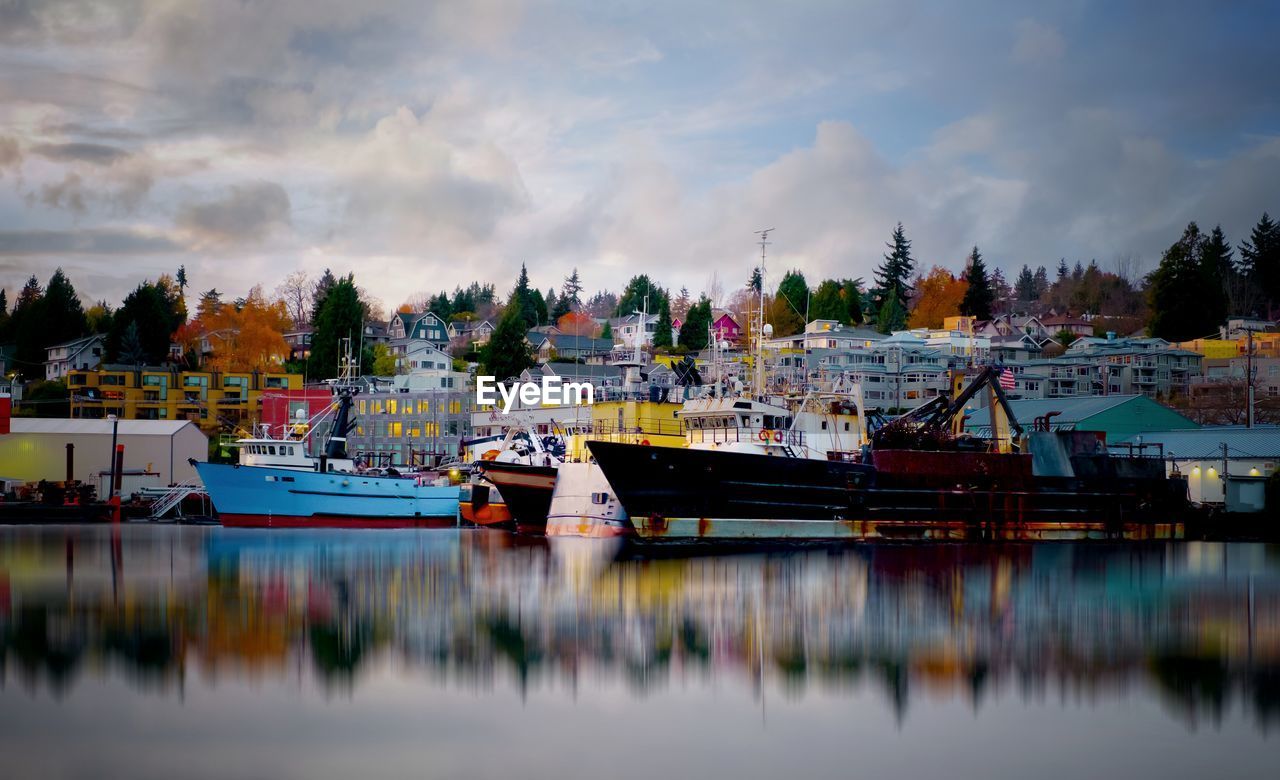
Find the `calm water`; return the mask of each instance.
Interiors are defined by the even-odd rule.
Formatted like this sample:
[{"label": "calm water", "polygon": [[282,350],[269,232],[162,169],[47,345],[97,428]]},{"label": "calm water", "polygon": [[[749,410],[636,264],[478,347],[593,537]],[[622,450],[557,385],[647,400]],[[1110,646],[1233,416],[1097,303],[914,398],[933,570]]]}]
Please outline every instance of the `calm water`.
[{"label": "calm water", "polygon": [[841,551],[615,561],[599,544],[548,545],[487,531],[275,532],[136,526],[122,528],[0,528],[0,777],[548,777],[891,777],[908,778],[1276,777],[1280,737],[1280,547],[1175,543],[1158,545],[864,546]]}]

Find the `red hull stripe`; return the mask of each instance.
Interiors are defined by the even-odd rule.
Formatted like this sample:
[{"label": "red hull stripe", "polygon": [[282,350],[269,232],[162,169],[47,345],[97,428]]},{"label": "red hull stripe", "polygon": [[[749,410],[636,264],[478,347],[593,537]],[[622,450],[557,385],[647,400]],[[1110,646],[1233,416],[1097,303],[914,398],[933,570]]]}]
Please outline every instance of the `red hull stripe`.
[{"label": "red hull stripe", "polygon": [[451,528],[457,525],[454,517],[356,517],[333,515],[317,515],[309,517],[249,514],[220,514],[220,519],[224,527],[333,528]]}]

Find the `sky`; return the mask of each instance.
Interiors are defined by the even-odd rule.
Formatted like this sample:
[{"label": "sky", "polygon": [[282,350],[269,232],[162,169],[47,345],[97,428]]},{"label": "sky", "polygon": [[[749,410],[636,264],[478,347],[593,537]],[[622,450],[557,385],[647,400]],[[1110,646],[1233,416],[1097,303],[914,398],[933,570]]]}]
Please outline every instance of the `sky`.
[{"label": "sky", "polygon": [[292,270],[354,272],[358,283],[390,309],[417,295],[483,279],[509,291],[522,262],[539,288],[557,287],[576,266],[588,291],[619,288],[640,271],[673,290],[741,287],[758,261],[755,231],[774,227],[768,267],[773,284],[791,267],[810,277],[872,277],[894,225],[902,221],[920,264],[960,269],[972,245],[1011,277],[1022,264],[1054,266],[1062,258],[1152,269],[1189,220],[1220,225],[1237,244],[1264,211],[1280,214],[1280,5],[1264,2],[787,2],[623,2],[230,0],[182,1],[0,0],[0,284],[12,293],[33,273],[43,282],[62,266],[85,299],[117,302],[140,281],[185,266],[194,293],[213,287],[237,297],[259,282],[269,292]]}]

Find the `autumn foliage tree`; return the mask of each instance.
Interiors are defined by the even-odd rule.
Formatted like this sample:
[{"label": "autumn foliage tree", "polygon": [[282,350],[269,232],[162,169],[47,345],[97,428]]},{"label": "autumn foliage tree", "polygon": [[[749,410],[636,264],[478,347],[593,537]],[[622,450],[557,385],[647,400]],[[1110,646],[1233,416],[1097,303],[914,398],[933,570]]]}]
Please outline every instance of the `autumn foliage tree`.
[{"label": "autumn foliage tree", "polygon": [[293,326],[293,318],[284,300],[268,301],[259,285],[249,291],[241,307],[222,303],[209,317],[207,321],[200,321],[201,328],[209,337],[212,353],[205,365],[208,370],[223,372],[269,371],[279,370],[289,353],[289,346],[282,336]]},{"label": "autumn foliage tree", "polygon": [[917,279],[915,286],[916,293],[908,324],[912,328],[941,328],[945,317],[958,315],[968,287],[967,283],[940,266],[934,266],[926,277]]}]

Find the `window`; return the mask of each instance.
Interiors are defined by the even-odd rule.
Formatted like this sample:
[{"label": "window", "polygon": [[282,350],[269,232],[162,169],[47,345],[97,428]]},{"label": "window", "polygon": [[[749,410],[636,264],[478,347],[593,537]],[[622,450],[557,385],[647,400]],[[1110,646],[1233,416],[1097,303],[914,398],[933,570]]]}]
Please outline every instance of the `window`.
[{"label": "window", "polygon": [[276,449],[275,445],[271,445],[269,446],[268,447],[268,454],[272,455],[276,455]]}]

